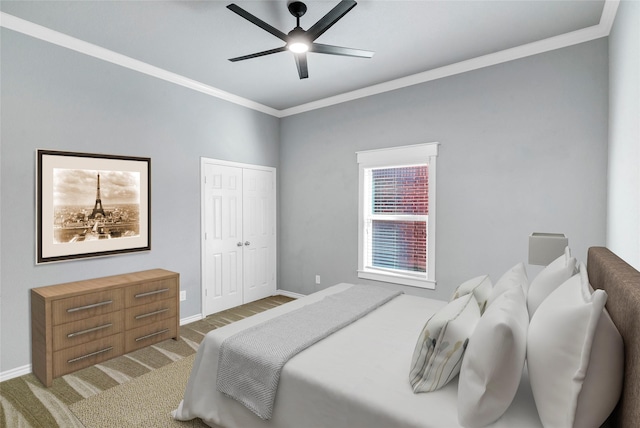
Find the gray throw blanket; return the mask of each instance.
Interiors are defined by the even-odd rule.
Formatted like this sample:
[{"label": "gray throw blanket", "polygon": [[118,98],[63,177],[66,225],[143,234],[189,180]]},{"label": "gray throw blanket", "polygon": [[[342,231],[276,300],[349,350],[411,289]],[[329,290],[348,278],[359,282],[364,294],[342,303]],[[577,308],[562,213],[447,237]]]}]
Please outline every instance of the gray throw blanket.
[{"label": "gray throw blanket", "polygon": [[400,294],[377,286],[355,285],[343,291],[327,296],[321,300],[249,328],[225,339],[220,346],[217,379],[217,389],[222,393],[240,402],[261,418],[267,420],[271,418],[276,393],[281,371],[285,363],[299,352],[362,317]]}]

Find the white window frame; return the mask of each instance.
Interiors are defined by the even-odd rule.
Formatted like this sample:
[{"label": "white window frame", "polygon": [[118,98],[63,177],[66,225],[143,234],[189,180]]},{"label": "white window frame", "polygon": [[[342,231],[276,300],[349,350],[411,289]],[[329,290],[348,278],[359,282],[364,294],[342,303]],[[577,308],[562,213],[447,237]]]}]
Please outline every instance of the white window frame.
[{"label": "white window frame", "polygon": [[[358,224],[358,278],[394,283],[428,289],[435,289],[436,283],[435,277],[436,207],[436,161],[439,143],[427,143],[414,145],[356,152],[359,169],[359,201]],[[427,223],[427,270],[426,275],[393,272],[388,270],[366,266],[366,258],[367,244],[365,214],[367,193],[365,189],[366,183],[365,170],[373,168],[389,168],[418,165],[428,163],[428,189],[429,211]]]}]

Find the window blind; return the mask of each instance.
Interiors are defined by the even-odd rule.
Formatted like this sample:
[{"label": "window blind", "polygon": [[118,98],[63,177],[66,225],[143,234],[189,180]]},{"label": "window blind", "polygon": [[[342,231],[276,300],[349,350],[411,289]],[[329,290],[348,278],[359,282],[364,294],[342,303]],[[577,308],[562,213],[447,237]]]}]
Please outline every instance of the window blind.
[{"label": "window blind", "polygon": [[375,267],[416,272],[426,272],[426,221],[377,221],[373,220],[372,224],[371,249],[371,263]]},{"label": "window blind", "polygon": [[404,167],[369,169],[367,175],[370,205],[369,209],[368,260],[371,267],[396,270],[415,273],[425,273],[427,269],[427,239],[428,193],[428,164]]},{"label": "window blind", "polygon": [[428,215],[428,165],[423,165],[406,167],[374,169],[371,170],[372,214],[413,215]]}]

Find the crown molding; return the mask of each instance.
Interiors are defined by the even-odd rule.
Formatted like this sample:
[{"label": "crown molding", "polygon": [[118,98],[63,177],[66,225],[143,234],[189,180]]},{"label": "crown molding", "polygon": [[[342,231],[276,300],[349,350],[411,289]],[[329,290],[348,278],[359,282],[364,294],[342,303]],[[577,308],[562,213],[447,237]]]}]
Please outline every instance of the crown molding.
[{"label": "crown molding", "polygon": [[620,1],[621,0],[606,0],[601,17],[599,24],[602,28],[603,33],[607,36],[609,35],[612,28]]},{"label": "crown molding", "polygon": [[136,71],[230,102],[280,118],[298,114],[423,83],[455,75],[562,48],[608,36],[614,22],[620,0],[606,0],[599,23],[593,26],[512,48],[434,69],[312,102],[281,110],[276,109],[233,94],[101,47],[75,38],[0,11],[0,26],[69,49]]},{"label": "crown molding", "polygon": [[275,109],[188,78],[96,45],[78,39],[6,13],[0,11],[0,26],[50,43],[136,71],[233,103],[274,116],[279,116],[279,111]]},{"label": "crown molding", "polygon": [[286,109],[280,111],[281,117],[293,115],[390,91],[467,72],[558,49],[582,43],[608,36],[611,30],[620,0],[606,0],[599,24],[593,26],[501,51],[430,70],[346,93]]}]

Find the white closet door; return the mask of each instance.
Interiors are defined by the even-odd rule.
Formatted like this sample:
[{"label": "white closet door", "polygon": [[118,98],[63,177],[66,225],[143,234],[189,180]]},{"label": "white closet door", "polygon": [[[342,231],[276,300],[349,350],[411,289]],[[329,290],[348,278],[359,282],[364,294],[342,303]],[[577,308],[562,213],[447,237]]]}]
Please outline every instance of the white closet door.
[{"label": "white closet door", "polygon": [[242,234],[243,201],[242,192],[242,168],[238,168],[212,164],[205,164],[204,203],[204,258],[203,262],[204,310],[206,315],[224,310],[239,305],[243,304],[243,258],[244,246]]},{"label": "white closet door", "polygon": [[276,292],[276,185],[275,169],[221,161],[202,159],[203,184],[202,193],[202,265],[203,315],[207,315],[272,295]]},{"label": "white closet door", "polygon": [[253,301],[273,295],[276,291],[275,276],[276,252],[275,241],[275,191],[274,174],[270,171],[250,169],[244,169],[243,176],[243,202],[244,206],[243,223],[243,233],[245,246],[243,259],[244,295],[244,304]]}]

